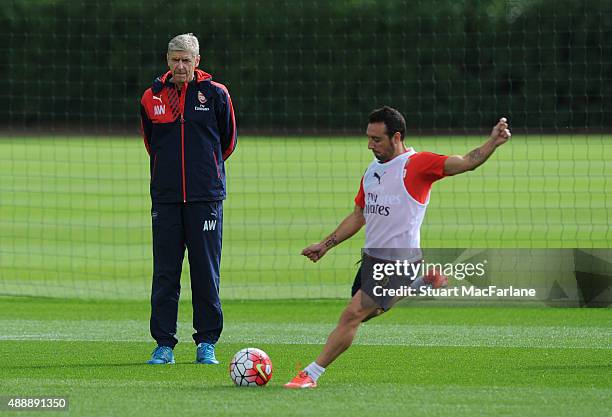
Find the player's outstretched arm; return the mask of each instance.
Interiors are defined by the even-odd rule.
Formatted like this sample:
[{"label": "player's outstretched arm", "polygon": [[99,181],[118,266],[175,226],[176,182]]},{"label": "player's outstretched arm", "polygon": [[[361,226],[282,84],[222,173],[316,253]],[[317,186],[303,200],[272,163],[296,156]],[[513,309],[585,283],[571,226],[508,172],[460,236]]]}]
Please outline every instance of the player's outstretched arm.
[{"label": "player's outstretched arm", "polygon": [[345,218],[339,225],[334,232],[318,243],[313,244],[303,249],[301,254],[309,258],[311,261],[316,262],[324,256],[332,247],[336,246],[345,240],[351,237],[361,229],[365,223],[365,219],[363,215],[363,208],[356,205],[354,211]]},{"label": "player's outstretched arm", "polygon": [[481,146],[473,150],[464,156],[454,155],[456,156],[449,156],[445,162],[444,169],[445,175],[454,175],[473,170],[484,163],[497,148],[508,141],[511,135],[506,118],[502,117],[497,124],[492,130],[489,139]]}]

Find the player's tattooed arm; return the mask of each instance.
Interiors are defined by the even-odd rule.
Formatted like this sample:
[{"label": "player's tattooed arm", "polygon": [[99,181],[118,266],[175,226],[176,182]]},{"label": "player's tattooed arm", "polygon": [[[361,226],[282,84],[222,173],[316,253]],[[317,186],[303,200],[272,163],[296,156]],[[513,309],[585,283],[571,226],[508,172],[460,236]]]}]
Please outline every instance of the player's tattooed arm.
[{"label": "player's tattooed arm", "polygon": [[472,150],[467,156],[469,159],[475,163],[480,163],[484,162],[485,158],[479,147],[476,149]]},{"label": "player's tattooed arm", "polygon": [[320,242],[327,250],[337,245],[351,237],[361,229],[365,223],[365,219],[363,215],[363,208],[356,205],[354,211],[347,216],[338,226],[334,232]]},{"label": "player's tattooed arm", "polygon": [[483,145],[473,150],[464,156],[455,155],[447,158],[444,165],[444,175],[454,175],[473,170],[483,164],[491,155],[497,147],[508,141],[511,136],[506,118],[501,118],[497,124],[493,129],[489,138]]},{"label": "player's tattooed arm", "polygon": [[337,245],[338,243],[337,237],[336,233],[332,233],[329,237],[325,239],[324,244],[328,249],[332,247]]},{"label": "player's tattooed arm", "polygon": [[303,249],[301,254],[309,258],[311,261],[316,262],[324,256],[329,250],[343,241],[351,237],[361,229],[365,223],[365,219],[363,215],[363,208],[355,205],[355,210],[344,219],[338,226],[335,231],[320,242],[311,245]]}]

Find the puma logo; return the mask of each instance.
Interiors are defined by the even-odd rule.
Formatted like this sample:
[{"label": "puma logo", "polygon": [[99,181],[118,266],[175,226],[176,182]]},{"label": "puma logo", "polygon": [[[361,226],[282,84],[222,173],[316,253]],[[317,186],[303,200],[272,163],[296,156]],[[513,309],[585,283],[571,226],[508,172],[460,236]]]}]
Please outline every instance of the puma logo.
[{"label": "puma logo", "polygon": [[386,171],[384,171],[380,176],[379,174],[375,172],[373,175],[378,181],[378,184],[381,184],[381,180],[384,175],[385,175]]}]

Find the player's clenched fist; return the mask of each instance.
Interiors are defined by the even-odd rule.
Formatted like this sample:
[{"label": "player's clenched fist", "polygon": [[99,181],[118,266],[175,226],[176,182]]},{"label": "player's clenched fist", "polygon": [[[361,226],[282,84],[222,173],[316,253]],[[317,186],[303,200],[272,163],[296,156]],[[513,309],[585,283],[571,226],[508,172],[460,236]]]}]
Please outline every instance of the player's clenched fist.
[{"label": "player's clenched fist", "polygon": [[328,249],[324,243],[316,243],[307,247],[302,250],[301,254],[309,259],[314,262],[316,262],[324,256]]},{"label": "player's clenched fist", "polygon": [[511,133],[509,129],[509,126],[505,117],[502,117],[497,124],[493,129],[490,136],[497,146],[504,144],[511,137]]}]

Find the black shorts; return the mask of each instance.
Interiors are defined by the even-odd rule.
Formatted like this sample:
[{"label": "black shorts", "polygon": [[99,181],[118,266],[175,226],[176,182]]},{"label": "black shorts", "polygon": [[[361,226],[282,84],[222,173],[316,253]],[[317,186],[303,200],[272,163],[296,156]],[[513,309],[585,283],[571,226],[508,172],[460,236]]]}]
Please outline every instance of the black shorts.
[{"label": "black shorts", "polygon": [[351,297],[355,296],[355,295],[361,288],[361,273],[362,269],[360,264],[359,270],[358,268],[354,281],[352,285],[351,293]]},{"label": "black shorts", "polygon": [[379,264],[394,263],[394,261],[389,261],[371,257],[364,254],[359,268],[357,271],[351,290],[351,297],[355,296],[358,291],[362,289],[362,303],[364,307],[369,308],[373,307],[380,308],[385,311],[405,296],[387,295],[379,295],[374,291],[375,287],[382,288],[389,290],[397,290],[410,285],[415,277],[412,274],[400,276],[386,276],[380,280],[373,280],[373,268],[374,264]]}]

